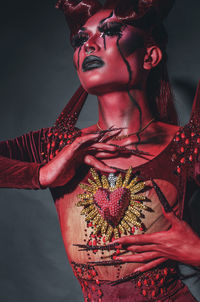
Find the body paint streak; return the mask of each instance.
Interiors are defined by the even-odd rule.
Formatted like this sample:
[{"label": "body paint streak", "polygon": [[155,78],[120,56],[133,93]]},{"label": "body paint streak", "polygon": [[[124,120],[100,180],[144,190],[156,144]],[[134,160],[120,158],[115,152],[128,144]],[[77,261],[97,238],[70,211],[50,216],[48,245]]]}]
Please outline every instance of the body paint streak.
[{"label": "body paint streak", "polygon": [[[107,17],[103,19],[99,22],[99,25],[103,24],[105,21],[113,16],[113,10],[110,15]],[[104,43],[104,48],[106,51],[106,38],[104,33],[102,36]]]},{"label": "body paint streak", "polygon": [[82,48],[82,46],[81,46],[78,51],[78,64],[77,62],[78,66],[78,70],[79,69],[80,61],[80,52]]}]

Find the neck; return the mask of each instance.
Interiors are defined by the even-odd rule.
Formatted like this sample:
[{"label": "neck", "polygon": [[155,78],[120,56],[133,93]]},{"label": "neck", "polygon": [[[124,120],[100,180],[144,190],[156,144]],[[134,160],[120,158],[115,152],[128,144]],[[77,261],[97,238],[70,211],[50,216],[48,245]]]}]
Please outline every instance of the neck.
[{"label": "neck", "polygon": [[148,107],[148,101],[147,103],[146,93],[142,90],[138,90],[134,89],[129,91],[111,92],[100,96],[98,96],[99,118],[99,126],[103,129],[107,129],[111,127],[124,128],[120,134],[121,135],[127,135],[131,133],[139,131],[153,118]]}]

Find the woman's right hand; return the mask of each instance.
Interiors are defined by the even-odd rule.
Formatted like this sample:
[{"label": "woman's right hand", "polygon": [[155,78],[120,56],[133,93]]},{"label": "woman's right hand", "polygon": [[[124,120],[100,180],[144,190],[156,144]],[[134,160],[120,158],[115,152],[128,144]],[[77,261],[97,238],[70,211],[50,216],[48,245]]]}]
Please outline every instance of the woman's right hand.
[{"label": "woman's right hand", "polygon": [[[119,152],[118,147],[103,142],[103,136],[101,132],[100,133],[88,134],[83,134],[79,137],[70,145],[66,146],[49,162],[45,165],[40,168],[39,176],[39,180],[41,187],[45,188],[49,187],[53,187],[62,186],[69,182],[74,176],[77,168],[84,163],[101,171],[105,172],[112,173],[116,172],[116,170],[108,166],[99,159],[107,158],[116,157]],[[106,138],[108,138],[108,134],[106,134]]]}]

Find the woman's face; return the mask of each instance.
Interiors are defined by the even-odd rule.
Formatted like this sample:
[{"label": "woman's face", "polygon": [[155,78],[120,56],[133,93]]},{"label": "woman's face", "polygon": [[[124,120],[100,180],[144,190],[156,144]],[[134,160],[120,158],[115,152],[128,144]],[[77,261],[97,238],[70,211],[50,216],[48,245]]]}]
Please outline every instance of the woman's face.
[{"label": "woman's face", "polygon": [[102,10],[90,18],[86,23],[72,39],[72,44],[74,48],[74,62],[80,81],[82,85],[88,93],[99,95],[111,92],[112,91],[120,91],[129,89],[132,87],[140,87],[144,79],[144,73],[147,72],[143,69],[145,50],[142,32],[132,26],[123,24],[116,18],[111,10]]}]

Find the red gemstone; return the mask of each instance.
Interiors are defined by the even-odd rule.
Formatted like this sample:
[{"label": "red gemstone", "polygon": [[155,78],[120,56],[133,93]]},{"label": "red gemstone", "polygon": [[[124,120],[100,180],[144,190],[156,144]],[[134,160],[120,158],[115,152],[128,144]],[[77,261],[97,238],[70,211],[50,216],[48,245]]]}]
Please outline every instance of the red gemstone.
[{"label": "red gemstone", "polygon": [[97,241],[95,240],[93,240],[93,245],[96,246],[97,245]]},{"label": "red gemstone", "polygon": [[155,283],[152,279],[151,281],[151,284],[152,286],[156,284]]},{"label": "red gemstone", "polygon": [[160,284],[163,285],[164,281],[163,277],[160,281]]},{"label": "red gemstone", "polygon": [[184,157],[179,161],[183,164],[185,163],[185,158]]},{"label": "red gemstone", "polygon": [[195,154],[198,154],[198,148],[195,148],[194,151]]},{"label": "red gemstone", "polygon": [[50,159],[53,159],[53,154],[50,154]]},{"label": "red gemstone", "polygon": [[48,137],[51,137],[52,135],[52,133],[50,133],[49,132]]},{"label": "red gemstone", "polygon": [[116,251],[116,254],[120,254],[120,250],[118,248]]},{"label": "red gemstone", "polygon": [[101,291],[99,288],[98,293],[98,295],[101,296],[103,295],[102,289]]},{"label": "red gemstone", "polygon": [[132,232],[134,235],[135,231],[135,227],[132,227]]},{"label": "red gemstone", "polygon": [[189,157],[189,161],[192,161],[193,160],[193,156],[191,154]]},{"label": "red gemstone", "polygon": [[78,268],[77,270],[80,274],[82,272],[81,269],[82,268]]},{"label": "red gemstone", "polygon": [[185,138],[185,134],[183,133],[181,133],[181,138],[184,139]]},{"label": "red gemstone", "polygon": [[181,147],[180,151],[181,151],[183,154],[185,150],[184,147]]},{"label": "red gemstone", "polygon": [[53,135],[58,136],[58,133],[57,132]]},{"label": "red gemstone", "polygon": [[162,289],[161,287],[160,292],[162,295],[164,291],[163,292],[163,288]]},{"label": "red gemstone", "polygon": [[59,139],[62,139],[63,136],[61,135],[59,135]]},{"label": "red gemstone", "polygon": [[95,286],[92,286],[92,291],[95,291]]},{"label": "red gemstone", "polygon": [[138,281],[137,284],[138,287],[141,287],[142,286],[141,281]]},{"label": "red gemstone", "polygon": [[92,241],[89,241],[88,244],[90,246],[92,246]]},{"label": "red gemstone", "polygon": [[156,295],[156,291],[154,289],[152,292],[152,297],[155,297]]},{"label": "red gemstone", "polygon": [[175,138],[176,142],[179,142],[180,140],[180,138],[178,136]]},{"label": "red gemstone", "polygon": [[156,276],[156,280],[157,280],[161,277],[160,276],[158,273]]},{"label": "red gemstone", "polygon": [[148,285],[148,283],[146,279],[144,281],[144,285]]},{"label": "red gemstone", "polygon": [[142,295],[145,296],[147,295],[147,291],[146,290],[142,290]]},{"label": "red gemstone", "polygon": [[57,155],[59,152],[59,150],[56,150],[55,154]]},{"label": "red gemstone", "polygon": [[191,137],[194,137],[195,135],[195,133],[193,131],[191,134]]},{"label": "red gemstone", "polygon": [[59,144],[61,146],[63,144],[63,140],[61,140]]},{"label": "red gemstone", "polygon": [[198,138],[197,141],[197,143],[200,143],[200,138]]},{"label": "red gemstone", "polygon": [[103,299],[99,298],[98,302],[102,302],[102,300]]},{"label": "red gemstone", "polygon": [[185,142],[186,145],[190,144],[189,143],[189,139],[186,139]]},{"label": "red gemstone", "polygon": [[177,167],[177,173],[179,173],[180,175],[181,171],[180,167]]},{"label": "red gemstone", "polygon": [[105,244],[106,240],[105,235],[103,238],[103,241]]},{"label": "red gemstone", "polygon": [[50,143],[48,143],[47,148],[48,149],[50,149]]},{"label": "red gemstone", "polygon": [[96,279],[96,284],[99,285],[100,283],[98,279]]},{"label": "red gemstone", "polygon": [[91,272],[94,277],[96,276],[96,274],[95,270],[92,270]]},{"label": "red gemstone", "polygon": [[164,268],[164,275],[167,275],[168,273],[168,269],[166,268]]}]

